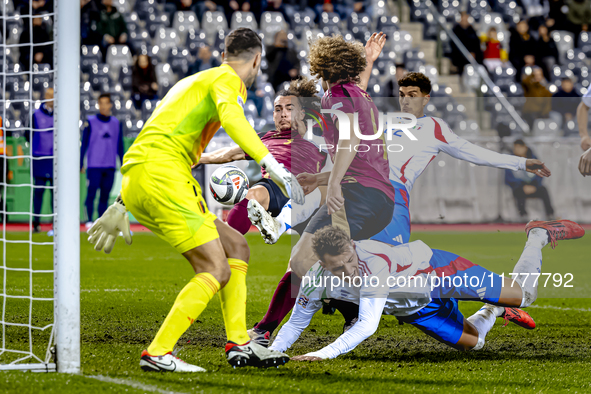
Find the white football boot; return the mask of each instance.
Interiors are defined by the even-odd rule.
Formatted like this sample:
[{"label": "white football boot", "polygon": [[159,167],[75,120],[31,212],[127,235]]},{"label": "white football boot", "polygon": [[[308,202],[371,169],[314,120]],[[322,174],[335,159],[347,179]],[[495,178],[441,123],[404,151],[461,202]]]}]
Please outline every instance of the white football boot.
[{"label": "white football boot", "polygon": [[249,200],[247,208],[248,212],[248,216],[253,225],[257,227],[267,244],[275,244],[281,235],[280,230],[281,226],[280,223],[255,200]]},{"label": "white football boot", "polygon": [[148,354],[147,350],[143,350],[140,361],[140,366],[144,371],[153,372],[174,372],[181,373],[202,372],[206,372],[206,370],[198,366],[189,364],[174,355],[170,352],[161,356],[152,356]]},{"label": "white football boot", "polygon": [[229,364],[236,368],[237,367],[251,366],[267,368],[270,367],[278,367],[288,362],[290,357],[285,354],[277,351],[268,349],[252,341],[250,341],[243,345],[239,345],[232,342],[227,342],[225,349]]}]

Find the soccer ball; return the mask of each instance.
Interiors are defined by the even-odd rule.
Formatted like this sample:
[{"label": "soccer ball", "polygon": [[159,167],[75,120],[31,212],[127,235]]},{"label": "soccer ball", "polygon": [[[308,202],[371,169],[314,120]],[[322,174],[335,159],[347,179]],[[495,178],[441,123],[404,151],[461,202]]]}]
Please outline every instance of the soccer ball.
[{"label": "soccer ball", "polygon": [[216,169],[211,176],[209,184],[210,191],[216,201],[223,205],[231,206],[237,204],[245,198],[249,188],[249,182],[247,176],[242,170],[235,166],[229,165],[225,165]]}]

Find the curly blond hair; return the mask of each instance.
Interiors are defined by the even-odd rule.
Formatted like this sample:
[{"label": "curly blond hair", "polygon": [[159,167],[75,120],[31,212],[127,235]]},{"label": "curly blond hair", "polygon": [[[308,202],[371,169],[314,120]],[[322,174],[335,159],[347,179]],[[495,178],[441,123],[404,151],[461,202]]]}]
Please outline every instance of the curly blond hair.
[{"label": "curly blond hair", "polygon": [[359,74],[366,68],[367,62],[365,58],[365,50],[363,45],[358,42],[346,42],[342,36],[338,35],[332,35],[334,36],[318,38],[316,41],[310,42],[310,51],[309,55],[310,69],[311,74],[320,78],[327,82],[333,83],[341,80],[359,82]]}]

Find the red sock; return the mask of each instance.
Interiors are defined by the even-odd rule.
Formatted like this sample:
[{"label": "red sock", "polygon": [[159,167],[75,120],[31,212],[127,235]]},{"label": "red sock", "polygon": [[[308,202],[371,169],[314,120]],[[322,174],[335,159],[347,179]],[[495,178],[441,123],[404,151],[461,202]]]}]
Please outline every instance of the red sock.
[{"label": "red sock", "polygon": [[286,273],[280,281],[271,301],[270,305],[266,314],[260,322],[254,327],[272,333],[279,326],[285,317],[293,308],[295,304],[301,280],[296,274],[291,271]]},{"label": "red sock", "polygon": [[251,222],[248,216],[247,206],[249,201],[245,198],[240,202],[233,207],[229,213],[227,218],[227,222],[229,226],[237,230],[242,234],[246,234],[249,230],[251,226]]}]

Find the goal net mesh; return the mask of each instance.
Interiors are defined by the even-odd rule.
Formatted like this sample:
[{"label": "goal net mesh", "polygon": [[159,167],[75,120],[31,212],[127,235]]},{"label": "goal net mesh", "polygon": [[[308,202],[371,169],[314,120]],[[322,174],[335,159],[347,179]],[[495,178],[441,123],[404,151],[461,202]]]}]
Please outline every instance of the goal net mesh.
[{"label": "goal net mesh", "polygon": [[54,28],[55,9],[33,9],[33,2],[29,1],[27,7],[15,8],[12,0],[0,0],[1,21],[0,112],[2,119],[0,146],[1,170],[0,183],[2,234],[2,254],[0,300],[1,306],[0,369],[36,369],[55,370],[51,350],[54,333],[54,266],[55,244],[52,227],[55,218],[54,201],[54,143],[56,139],[53,121],[54,53],[57,33]]}]

